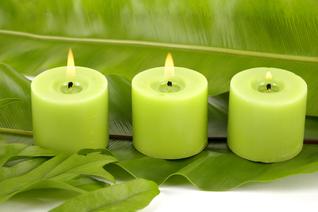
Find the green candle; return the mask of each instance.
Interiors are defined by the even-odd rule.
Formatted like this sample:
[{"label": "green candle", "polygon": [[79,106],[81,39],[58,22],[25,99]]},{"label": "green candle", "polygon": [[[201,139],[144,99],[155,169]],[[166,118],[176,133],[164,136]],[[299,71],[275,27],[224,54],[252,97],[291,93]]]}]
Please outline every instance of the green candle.
[{"label": "green candle", "polygon": [[105,148],[108,142],[108,97],[107,80],[104,75],[92,69],[81,67],[74,67],[71,50],[69,54],[68,66],[64,67],[59,67],[48,70],[40,74],[31,83],[32,103],[33,129],[35,143],[41,146],[65,152],[75,152],[84,148]]},{"label": "green candle", "polygon": [[166,61],[166,66],[149,69],[138,74],[132,79],[132,101],[133,123],[133,143],[135,148],[146,155],[157,158],[170,159],[176,159],[188,157],[196,154],[203,150],[207,143],[207,80],[203,75],[195,71],[189,69],[178,67],[174,67],[171,55],[169,54]]},{"label": "green candle", "polygon": [[300,77],[291,72],[275,68],[254,68],[237,73],[232,79],[230,86],[229,114],[228,131],[228,145],[233,152],[242,157],[253,161],[264,162],[277,162],[291,159],[301,151],[303,143],[306,108],[307,86],[304,80]]}]

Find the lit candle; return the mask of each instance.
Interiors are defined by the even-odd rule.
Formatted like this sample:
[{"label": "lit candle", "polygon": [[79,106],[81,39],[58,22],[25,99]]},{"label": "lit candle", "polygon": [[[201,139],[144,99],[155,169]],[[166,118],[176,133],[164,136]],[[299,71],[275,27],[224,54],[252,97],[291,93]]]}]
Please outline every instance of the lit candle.
[{"label": "lit candle", "polygon": [[149,69],[138,74],[132,79],[132,101],[133,123],[133,143],[135,148],[146,155],[157,158],[172,159],[176,159],[188,157],[196,154],[203,150],[207,143],[207,80],[203,75],[195,71],[186,68],[174,67],[171,54],[168,54],[165,65],[165,67],[160,67]]},{"label": "lit candle", "polygon": [[75,67],[72,51],[70,50],[66,67],[59,67],[48,70],[40,74],[33,80],[31,85],[32,101],[33,131],[36,144],[45,147],[66,152],[75,152],[84,148],[105,148],[108,142],[108,97],[107,80],[104,75],[92,69],[81,67]]},{"label": "lit candle", "polygon": [[228,145],[233,152],[242,157],[253,161],[264,162],[277,162],[291,159],[301,151],[303,143],[306,108],[307,86],[305,81],[300,77],[291,72],[275,68],[254,68],[237,73],[232,79],[230,86],[229,114],[228,129]]}]

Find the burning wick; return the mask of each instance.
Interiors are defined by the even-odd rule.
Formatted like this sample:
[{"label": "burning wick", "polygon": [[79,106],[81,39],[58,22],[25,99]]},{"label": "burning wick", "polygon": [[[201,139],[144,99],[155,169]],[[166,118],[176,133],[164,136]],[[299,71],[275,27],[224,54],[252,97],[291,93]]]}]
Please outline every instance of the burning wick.
[{"label": "burning wick", "polygon": [[68,88],[72,88],[73,86],[73,82],[68,82]]},{"label": "burning wick", "polygon": [[167,84],[167,86],[171,87],[172,86],[172,82],[170,81],[168,81]]}]

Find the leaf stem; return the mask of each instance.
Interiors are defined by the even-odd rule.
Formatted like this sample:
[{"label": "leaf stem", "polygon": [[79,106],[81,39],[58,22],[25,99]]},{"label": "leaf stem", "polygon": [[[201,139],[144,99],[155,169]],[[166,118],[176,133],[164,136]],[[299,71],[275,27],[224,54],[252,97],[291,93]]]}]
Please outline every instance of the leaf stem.
[{"label": "leaf stem", "polygon": [[32,131],[23,130],[19,129],[4,128],[0,128],[0,133],[11,134],[25,136],[33,136],[33,135]]},{"label": "leaf stem", "polygon": [[[0,128],[0,133],[18,135],[23,136],[27,136],[31,137],[33,136],[33,132],[28,130],[15,129],[7,128]],[[127,140],[132,141],[132,136],[130,135],[111,134],[110,134],[109,137],[113,140]],[[208,141],[215,142],[226,142],[228,138],[224,137],[208,137]],[[305,139],[304,142],[304,144],[318,144],[318,140],[314,139]]]}]

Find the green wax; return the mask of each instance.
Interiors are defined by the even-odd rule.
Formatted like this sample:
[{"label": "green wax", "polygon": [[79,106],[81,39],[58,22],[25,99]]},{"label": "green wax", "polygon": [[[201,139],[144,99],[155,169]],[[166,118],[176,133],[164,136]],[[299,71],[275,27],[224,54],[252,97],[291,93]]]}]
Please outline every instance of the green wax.
[{"label": "green wax", "polygon": [[108,142],[108,97],[107,80],[104,75],[92,69],[81,67],[76,67],[76,75],[74,79],[72,88],[68,88],[68,82],[66,78],[66,67],[58,67],[46,71],[40,74],[33,80],[31,85],[32,95],[32,105],[33,127],[34,138],[37,145],[65,152],[75,152],[84,148],[105,148]]},{"label": "green wax", "polygon": [[157,158],[170,159],[176,159],[188,157],[196,154],[203,150],[207,144],[207,80],[203,75],[195,71],[188,69],[179,67],[175,67],[175,76],[169,80],[172,84],[168,86],[167,81],[164,77],[164,67],[159,67],[144,71],[136,75],[132,81],[132,101],[133,123],[133,143],[135,148],[146,155]]},{"label": "green wax", "polygon": [[[264,162],[277,162],[291,159],[301,151],[303,143],[306,108],[307,86],[304,80],[300,77],[291,72],[275,68],[254,68],[237,73],[232,79],[230,86],[229,114],[228,127],[228,145],[233,152],[242,157],[253,161]],[[266,76],[269,71],[272,75],[272,79],[266,79]]]}]

